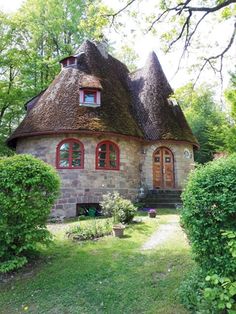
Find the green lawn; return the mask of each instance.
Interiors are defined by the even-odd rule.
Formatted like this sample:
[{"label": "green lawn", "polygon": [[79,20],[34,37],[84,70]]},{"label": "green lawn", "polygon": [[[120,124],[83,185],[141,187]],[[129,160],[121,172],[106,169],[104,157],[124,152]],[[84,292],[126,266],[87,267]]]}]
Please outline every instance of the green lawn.
[{"label": "green lawn", "polygon": [[168,241],[152,251],[142,251],[141,246],[156,229],[161,224],[170,221],[177,216],[172,211],[163,211],[155,220],[147,217],[139,217],[143,221],[133,225],[125,230],[126,234],[125,238],[120,239],[109,236],[96,241],[89,241],[81,243],[77,243],[67,240],[60,229],[55,228],[55,244],[49,248],[42,250],[43,258],[33,267],[25,269],[17,274],[9,282],[1,284],[0,293],[0,314],[27,313],[53,313],[57,314],[66,313],[70,314],[77,313],[81,314],[106,313],[116,314],[133,313],[153,313],[177,314],[188,313],[179,303],[176,297],[179,284],[185,273],[193,267],[188,246],[181,232],[176,232]]}]

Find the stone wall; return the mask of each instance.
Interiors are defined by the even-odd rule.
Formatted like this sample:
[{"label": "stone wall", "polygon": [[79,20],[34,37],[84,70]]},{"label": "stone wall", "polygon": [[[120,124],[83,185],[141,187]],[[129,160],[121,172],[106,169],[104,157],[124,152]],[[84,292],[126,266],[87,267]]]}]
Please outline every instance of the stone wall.
[{"label": "stone wall", "polygon": [[[158,142],[153,144],[144,146],[143,151],[142,158],[142,162],[141,160],[142,166],[141,181],[142,186],[148,189],[153,189],[153,173],[152,169],[153,165],[153,154],[155,150],[159,147],[165,147],[169,148],[172,152],[174,156],[174,161],[175,183],[175,189],[182,189],[184,186],[189,172],[194,166],[193,151],[193,147],[191,144],[178,142],[178,143],[167,141]],[[187,158],[186,150],[190,153],[190,156]]]},{"label": "stone wall", "polygon": [[[138,141],[122,139],[118,137],[104,136],[99,136],[95,137],[89,136],[80,136],[73,134],[66,134],[65,136],[61,135],[52,137],[51,136],[24,138],[26,139],[19,139],[17,143],[17,153],[29,153],[41,159],[55,167],[56,163],[56,148],[59,142],[67,138],[77,138],[83,143],[85,152],[84,159],[84,169],[58,169],[62,182],[61,195],[52,212],[53,215],[63,215],[68,217],[76,215],[76,203],[99,203],[103,194],[108,192],[117,191],[123,196],[133,200],[137,197],[140,186],[141,172],[140,165],[141,145]],[[120,170],[95,170],[95,152],[97,144],[104,140],[110,140],[116,143],[120,149]]]},{"label": "stone wall", "polygon": [[[29,153],[41,159],[55,167],[56,163],[56,146],[63,140],[67,138],[72,138],[79,139],[84,145],[85,154],[84,159],[84,169],[57,169],[60,175],[62,180],[61,194],[59,199],[52,211],[53,215],[76,216],[76,204],[81,203],[99,203],[102,198],[102,195],[108,192],[118,191],[122,195],[132,200],[136,199],[138,195],[140,187],[144,187],[148,189],[153,189],[153,172],[152,168],[153,158],[153,153],[157,148],[162,146],[167,147],[173,152],[174,158],[175,184],[175,189],[182,189],[185,183],[188,174],[194,165],[192,145],[187,143],[163,141],[145,145],[137,141],[121,138],[114,136],[99,136],[95,137],[89,136],[80,136],[73,134],[66,134],[65,136],[61,135],[55,136],[33,137],[18,140],[17,147],[17,153]],[[95,170],[95,152],[97,144],[104,140],[110,140],[116,143],[120,149],[120,170]],[[186,149],[191,155],[187,157],[185,153]]]}]

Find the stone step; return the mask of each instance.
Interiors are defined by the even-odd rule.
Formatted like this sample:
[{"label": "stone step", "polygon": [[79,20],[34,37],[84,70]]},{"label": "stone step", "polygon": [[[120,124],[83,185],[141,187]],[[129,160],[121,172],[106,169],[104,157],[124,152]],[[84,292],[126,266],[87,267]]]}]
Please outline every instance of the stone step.
[{"label": "stone step", "polygon": [[149,190],[147,194],[148,195],[181,195],[182,191],[183,190],[160,190],[154,189],[156,190]]},{"label": "stone step", "polygon": [[169,194],[171,195],[147,195],[144,199],[152,200],[161,199],[165,200],[172,199],[179,199],[179,200],[181,199],[180,195],[175,195]]},{"label": "stone step", "polygon": [[141,202],[146,203],[182,203],[181,199],[176,198],[174,199],[164,199],[158,198],[160,199],[145,199]]},{"label": "stone step", "polygon": [[149,208],[158,208],[156,209],[161,208],[176,208],[177,206],[181,206],[181,204],[179,203],[147,203],[146,205],[146,202],[144,207]]}]

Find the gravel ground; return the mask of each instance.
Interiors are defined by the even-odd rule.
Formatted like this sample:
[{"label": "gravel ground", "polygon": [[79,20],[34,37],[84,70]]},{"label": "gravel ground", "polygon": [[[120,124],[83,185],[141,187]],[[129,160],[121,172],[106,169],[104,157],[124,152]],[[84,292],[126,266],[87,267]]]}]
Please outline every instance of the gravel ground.
[{"label": "gravel ground", "polygon": [[162,244],[167,241],[169,237],[173,235],[176,231],[180,229],[179,222],[178,224],[178,219],[173,219],[173,220],[166,224],[160,226],[160,228],[154,233],[152,235],[147,242],[146,241],[142,247],[142,250],[150,250],[155,249],[158,245]]}]

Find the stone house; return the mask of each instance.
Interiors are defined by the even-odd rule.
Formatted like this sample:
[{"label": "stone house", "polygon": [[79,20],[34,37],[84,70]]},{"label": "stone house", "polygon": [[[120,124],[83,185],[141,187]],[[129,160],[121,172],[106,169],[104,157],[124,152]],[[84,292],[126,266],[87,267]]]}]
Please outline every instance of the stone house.
[{"label": "stone house", "polygon": [[75,216],[79,204],[90,204],[99,202],[103,194],[112,191],[118,191],[122,195],[133,200],[137,198],[141,188],[150,190],[155,189],[182,189],[187,176],[193,165],[193,149],[197,147],[198,143],[191,131],[180,107],[169,98],[173,92],[167,80],[155,52],[151,53],[144,67],[131,74],[125,65],[107,53],[103,46],[86,40],[75,54],[61,60],[61,71],[47,89],[32,99],[27,104],[27,114],[21,123],[8,140],[8,146],[16,148],[16,153],[25,153],[33,155],[56,167],[61,177],[62,182],[61,195],[52,213],[56,215]]}]

